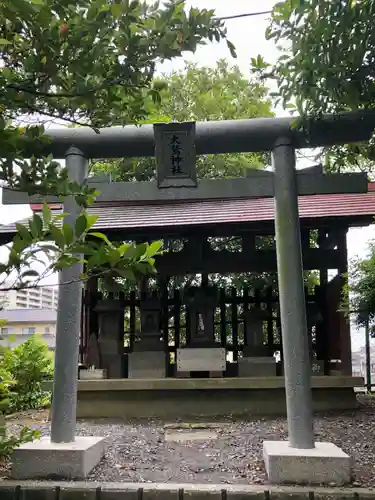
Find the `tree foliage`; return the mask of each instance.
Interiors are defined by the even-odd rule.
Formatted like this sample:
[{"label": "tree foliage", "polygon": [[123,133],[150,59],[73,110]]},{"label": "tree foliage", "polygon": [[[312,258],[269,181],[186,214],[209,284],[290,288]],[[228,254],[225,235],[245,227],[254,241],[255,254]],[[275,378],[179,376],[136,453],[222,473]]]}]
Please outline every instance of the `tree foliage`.
[{"label": "tree foliage", "polygon": [[[161,89],[160,94],[160,101],[155,102],[146,123],[161,122],[207,121],[220,120],[243,119],[272,116],[271,103],[267,96],[267,88],[255,77],[247,77],[243,75],[238,67],[229,65],[226,61],[221,60],[213,67],[200,67],[191,63],[186,63],[185,68],[154,80],[154,85]],[[257,153],[245,154],[200,155],[197,159],[197,174],[199,178],[214,178],[243,176],[247,168],[262,168],[267,160],[265,155]],[[95,173],[110,173],[113,180],[132,181],[143,181],[155,179],[155,158],[137,158],[120,160],[94,162],[92,170]]]},{"label": "tree foliage", "polygon": [[[277,3],[273,10],[271,21],[266,33],[267,38],[275,41],[281,52],[275,65],[271,66],[265,63],[261,57],[253,61],[253,67],[276,81],[277,90],[274,95],[286,107],[295,108],[300,116],[318,116],[324,113],[334,113],[364,109],[375,109],[374,63],[375,59],[375,33],[373,27],[373,20],[375,13],[375,2],[367,0],[286,0]],[[355,168],[368,169],[375,158],[375,144],[355,144],[331,148],[326,155],[326,167],[332,169]]]},{"label": "tree foliage", "polygon": [[22,428],[19,434],[9,434],[6,424],[5,415],[9,413],[11,408],[11,399],[15,392],[13,392],[16,381],[9,372],[3,365],[2,358],[7,349],[0,347],[0,463],[11,455],[15,448],[17,448],[20,444],[32,441],[40,437],[40,431],[30,429],[26,426]]},{"label": "tree foliage", "polygon": [[0,365],[3,371],[7,373],[14,382],[8,398],[8,406],[5,412],[9,413],[33,409],[37,409],[50,403],[50,393],[44,391],[42,385],[43,381],[52,377],[53,373],[53,354],[49,351],[47,343],[37,334],[23,343],[13,348],[8,347],[4,349]]},{"label": "tree foliage", "polygon": [[[98,193],[88,186],[81,186],[69,181],[66,170],[51,158],[42,155],[48,138],[42,125],[23,125],[32,115],[39,123],[46,117],[90,126],[94,128],[116,124],[136,123],[148,116],[154,102],[160,102],[160,89],[153,79],[157,62],[180,56],[183,51],[194,51],[200,43],[227,37],[222,21],[213,18],[213,11],[193,9],[187,12],[183,1],[166,1],[163,5],[135,0],[76,0],[3,0],[0,5],[0,140],[2,151],[0,162],[0,179],[13,188],[40,195],[53,194],[63,197],[72,194],[83,209],[93,202]],[[41,252],[51,252],[55,257],[50,267],[54,271],[73,264],[77,258],[73,253],[79,251],[90,256],[87,263],[90,270],[104,268],[131,275],[142,270],[144,264],[152,268],[152,256],[160,250],[160,246],[128,246],[111,244],[103,235],[96,233],[87,238],[87,233],[95,222],[84,213],[80,218],[80,228],[71,228],[66,224],[60,227],[46,209],[42,217],[34,216],[28,228],[19,227],[7,262],[0,269],[5,273],[21,270]],[[24,279],[34,277],[28,268],[20,277],[22,287]],[[38,242],[51,240],[54,244],[41,246]],[[234,47],[227,41],[232,53]]]},{"label": "tree foliage", "polygon": [[350,265],[349,282],[348,289],[345,289],[343,300],[343,309],[354,314],[358,325],[365,326],[368,320],[373,336],[375,336],[375,242],[371,242],[369,246],[367,258],[362,259],[358,258],[353,260]]},{"label": "tree foliage", "polygon": [[[88,214],[85,210],[76,220],[74,228],[64,222],[67,213],[61,213],[53,216],[50,208],[44,203],[42,215],[34,213],[33,217],[29,220],[28,227],[20,223],[16,223],[17,234],[14,238],[11,247],[7,264],[0,264],[0,273],[16,272],[16,278],[13,287],[18,289],[33,286],[54,272],[80,262],[85,263],[85,273],[81,275],[81,279],[86,279],[90,276],[101,277],[108,286],[112,286],[115,278],[120,277],[134,282],[142,274],[152,274],[154,270],[155,256],[162,252],[162,241],[138,244],[134,243],[112,242],[103,234],[91,230],[99,217]],[[49,263],[41,276],[36,270],[31,268],[34,263],[39,262],[44,265],[40,255],[42,253],[48,257]]]}]

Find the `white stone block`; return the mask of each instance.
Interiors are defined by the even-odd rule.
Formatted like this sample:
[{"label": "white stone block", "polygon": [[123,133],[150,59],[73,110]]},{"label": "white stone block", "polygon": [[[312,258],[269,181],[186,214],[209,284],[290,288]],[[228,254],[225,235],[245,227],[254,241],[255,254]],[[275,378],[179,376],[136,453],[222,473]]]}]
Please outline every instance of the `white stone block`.
[{"label": "white stone block", "polygon": [[81,370],[79,376],[80,380],[90,380],[105,379],[106,377],[106,371],[102,369],[97,369],[91,370],[93,369],[89,369],[85,370]]},{"label": "white stone block", "polygon": [[177,349],[177,371],[183,372],[200,371],[220,372],[226,370],[226,352],[225,348],[215,348],[187,348]]},{"label": "white stone block", "polygon": [[157,379],[166,377],[166,354],[162,351],[139,351],[137,352],[133,352],[128,355],[128,378],[133,378],[144,379],[153,378]]},{"label": "white stone block", "polygon": [[30,442],[17,447],[12,456],[12,478],[19,480],[24,479],[85,479],[89,474],[99,463],[105,453],[106,447],[105,438],[101,437],[87,436],[77,436],[75,442],[71,443],[52,443],[49,436]]},{"label": "white stone block", "polygon": [[334,483],[339,486],[349,483],[351,480],[351,458],[334,444],[325,442],[317,442],[314,449],[298,449],[290,447],[288,441],[265,441],[263,444],[263,457],[269,481],[275,484],[325,484]]}]

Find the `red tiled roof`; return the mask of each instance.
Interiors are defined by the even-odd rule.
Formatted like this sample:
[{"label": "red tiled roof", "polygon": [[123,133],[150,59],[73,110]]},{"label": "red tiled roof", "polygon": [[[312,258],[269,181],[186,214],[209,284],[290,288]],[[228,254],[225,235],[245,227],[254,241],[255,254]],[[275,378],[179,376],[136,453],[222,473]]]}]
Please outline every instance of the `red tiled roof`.
[{"label": "red tiled roof", "polygon": [[[172,202],[165,203],[131,204],[97,204],[90,208],[88,212],[100,216],[94,227],[98,229],[134,228],[193,225],[270,221],[274,220],[274,198],[252,198],[250,199],[236,199]],[[375,183],[370,183],[368,193],[346,194],[325,194],[299,197],[299,208],[300,218],[375,216]],[[39,205],[31,205],[32,209],[38,211],[42,207]]]}]

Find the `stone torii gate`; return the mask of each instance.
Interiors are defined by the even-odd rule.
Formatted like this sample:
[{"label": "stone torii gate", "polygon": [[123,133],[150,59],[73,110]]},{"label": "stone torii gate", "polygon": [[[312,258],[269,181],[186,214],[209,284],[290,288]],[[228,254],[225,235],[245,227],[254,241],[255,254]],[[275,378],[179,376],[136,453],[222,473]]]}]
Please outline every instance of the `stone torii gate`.
[{"label": "stone torii gate", "polygon": [[[271,118],[197,123],[193,144],[197,154],[271,151],[273,175],[273,182],[265,190],[265,196],[274,196],[277,258],[287,411],[289,442],[264,442],[264,457],[269,479],[273,482],[333,482],[340,484],[350,481],[350,458],[334,445],[314,442],[309,354],[297,194],[307,194],[302,184],[298,186],[295,165],[295,150],[299,148],[326,146],[358,141],[367,141],[371,138],[375,124],[375,114],[370,112],[358,112],[324,117],[309,124],[309,133],[294,126],[292,118]],[[42,445],[55,453],[77,442],[75,434],[77,394],[77,378],[81,301],[81,286],[79,279],[83,265],[77,264],[60,272],[60,283],[69,283],[60,288],[57,319],[51,438],[48,446],[45,441]],[[68,171],[72,180],[82,184],[87,179],[89,158],[99,158],[150,156],[155,155],[155,136],[152,124],[139,127],[131,126],[102,129],[99,134],[88,128],[48,130],[51,141],[46,147],[46,154],[52,153],[55,158],[65,158]],[[73,199],[67,198],[63,210],[68,213],[67,223],[72,224],[80,211]],[[114,200],[113,185],[101,186],[101,200]],[[81,446],[85,452],[99,444],[93,443]],[[19,465],[22,460],[22,446],[18,456]],[[41,445],[33,443],[34,449],[39,450]],[[166,193],[165,197],[170,199],[174,196]],[[18,476],[22,476],[20,465]]]}]

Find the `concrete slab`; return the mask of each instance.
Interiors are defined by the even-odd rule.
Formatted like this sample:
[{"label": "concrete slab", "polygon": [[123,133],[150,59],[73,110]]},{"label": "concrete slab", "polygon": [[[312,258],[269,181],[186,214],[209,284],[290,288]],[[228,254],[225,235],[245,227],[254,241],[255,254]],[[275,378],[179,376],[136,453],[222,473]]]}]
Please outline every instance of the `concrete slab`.
[{"label": "concrete slab", "polygon": [[[251,377],[243,378],[237,377],[209,379],[208,378],[184,379],[171,378],[149,379],[113,379],[85,381],[81,380],[78,381],[78,392],[84,392],[101,391],[107,393],[110,391],[147,391],[170,390],[179,390],[188,391],[197,389],[210,391],[215,390],[221,390],[226,391],[230,389],[239,390],[276,389],[285,388],[285,384],[284,377],[276,376],[274,377]],[[360,387],[364,385],[364,379],[360,377],[343,376],[339,377],[325,376],[322,377],[318,376],[311,379],[311,384],[313,389],[331,389],[338,388],[342,390],[346,388]],[[48,390],[52,390],[52,383],[47,383],[43,385]]]},{"label": "concrete slab", "polygon": [[317,442],[314,449],[302,449],[290,448],[288,441],[265,441],[263,444],[263,456],[268,477],[270,482],[276,484],[334,484],[340,486],[350,483],[351,479],[351,458],[334,444],[325,442]]},{"label": "concrete slab", "polygon": [[76,441],[72,443],[52,443],[49,436],[22,445],[14,451],[12,458],[12,469],[11,474],[13,479],[51,479],[55,478],[68,479],[85,479],[91,471],[97,466],[104,455],[106,449],[105,438],[101,437],[87,436],[80,436],[76,437]]},{"label": "concrete slab", "polygon": [[200,429],[167,429],[165,432],[165,442],[177,442],[181,443],[193,441],[204,441],[208,440],[217,439],[217,432],[212,429]]}]

